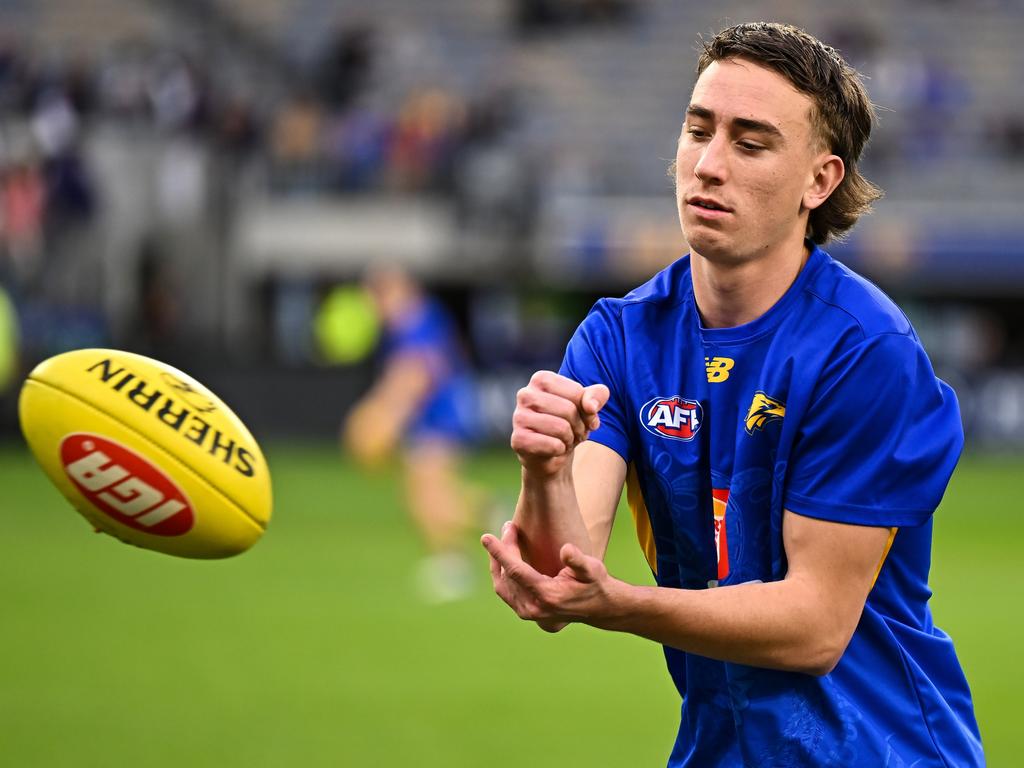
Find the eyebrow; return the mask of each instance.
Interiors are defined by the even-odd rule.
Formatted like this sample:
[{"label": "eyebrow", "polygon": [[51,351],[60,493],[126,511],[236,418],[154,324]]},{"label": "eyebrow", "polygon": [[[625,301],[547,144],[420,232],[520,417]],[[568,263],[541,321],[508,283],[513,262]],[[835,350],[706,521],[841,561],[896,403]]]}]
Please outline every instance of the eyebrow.
[{"label": "eyebrow", "polygon": [[[731,121],[734,126],[747,130],[772,136],[784,141],[784,136],[778,127],[768,122],[749,118],[736,117]],[[698,104],[690,104],[686,111],[686,115],[706,120],[713,120],[716,115],[713,111]]]}]

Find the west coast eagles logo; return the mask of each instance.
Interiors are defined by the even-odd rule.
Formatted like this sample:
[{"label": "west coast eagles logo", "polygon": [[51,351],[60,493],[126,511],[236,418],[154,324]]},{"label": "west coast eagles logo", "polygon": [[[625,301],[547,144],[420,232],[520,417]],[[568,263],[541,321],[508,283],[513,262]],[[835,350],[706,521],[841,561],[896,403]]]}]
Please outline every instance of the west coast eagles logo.
[{"label": "west coast eagles logo", "polygon": [[703,420],[702,409],[699,402],[676,395],[669,397],[656,397],[644,404],[640,410],[640,420],[647,431],[666,438],[685,441],[691,441],[699,430]]},{"label": "west coast eagles logo", "polygon": [[757,391],[754,396],[745,421],[746,432],[751,435],[757,430],[761,430],[771,420],[782,419],[785,415],[785,404],[761,392]]}]

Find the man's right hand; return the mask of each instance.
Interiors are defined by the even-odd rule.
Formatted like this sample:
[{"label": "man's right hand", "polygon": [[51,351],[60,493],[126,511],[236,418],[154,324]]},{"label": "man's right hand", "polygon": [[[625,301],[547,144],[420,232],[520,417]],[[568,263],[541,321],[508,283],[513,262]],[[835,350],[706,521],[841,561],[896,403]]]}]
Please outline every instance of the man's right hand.
[{"label": "man's right hand", "polygon": [[551,371],[539,371],[532,376],[529,384],[517,392],[517,403],[513,418],[511,445],[524,469],[531,473],[547,476],[555,475],[570,468],[574,449],[600,426],[599,412],[609,400],[610,390],[603,384],[596,384],[585,387],[574,381]]}]

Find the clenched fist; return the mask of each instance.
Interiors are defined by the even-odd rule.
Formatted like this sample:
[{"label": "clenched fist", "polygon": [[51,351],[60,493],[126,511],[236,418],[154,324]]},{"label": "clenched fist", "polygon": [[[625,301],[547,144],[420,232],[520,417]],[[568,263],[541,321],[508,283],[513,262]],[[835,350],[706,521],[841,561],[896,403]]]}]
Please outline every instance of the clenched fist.
[{"label": "clenched fist", "polygon": [[517,392],[517,404],[514,412],[511,445],[523,467],[534,474],[555,475],[571,465],[573,450],[589,436],[600,424],[598,413],[611,396],[608,387],[602,384],[596,384],[585,387],[574,381],[551,371],[539,371],[532,376],[529,384]]}]

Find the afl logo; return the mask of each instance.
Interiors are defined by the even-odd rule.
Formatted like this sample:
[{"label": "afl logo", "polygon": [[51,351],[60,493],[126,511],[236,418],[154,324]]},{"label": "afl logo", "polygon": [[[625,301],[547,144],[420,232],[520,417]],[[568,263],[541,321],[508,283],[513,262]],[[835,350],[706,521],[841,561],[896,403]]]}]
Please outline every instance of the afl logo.
[{"label": "afl logo", "polygon": [[641,409],[639,418],[647,431],[666,438],[685,441],[692,440],[700,428],[703,419],[701,406],[698,402],[677,395],[668,398],[658,397],[648,401]]},{"label": "afl logo", "polygon": [[184,493],[170,477],[145,458],[124,446],[94,434],[76,433],[64,438],[60,447],[61,461],[67,475],[84,497],[96,508],[119,523],[133,529],[161,536],[177,536],[188,532],[193,526],[194,515],[190,504]]}]

